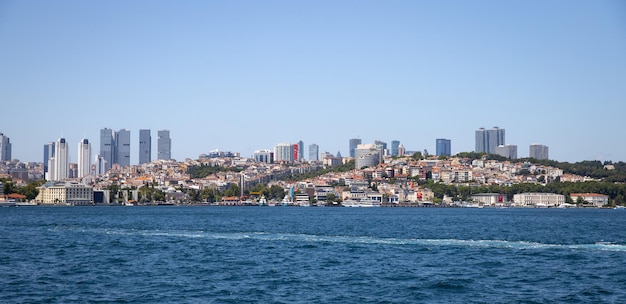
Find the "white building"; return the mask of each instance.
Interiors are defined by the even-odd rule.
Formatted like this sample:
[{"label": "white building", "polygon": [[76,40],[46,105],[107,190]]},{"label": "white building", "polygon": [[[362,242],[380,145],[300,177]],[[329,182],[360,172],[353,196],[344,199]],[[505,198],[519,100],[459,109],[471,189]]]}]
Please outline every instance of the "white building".
[{"label": "white building", "polygon": [[504,194],[494,193],[478,193],[480,194],[475,194],[471,195],[471,197],[472,201],[479,204],[479,205],[494,206],[502,205],[504,204],[506,199]]},{"label": "white building", "polygon": [[50,164],[48,165],[52,167],[52,176],[51,180],[57,181],[61,181],[68,178],[69,174],[69,151],[68,144],[65,138],[60,138],[55,144],[55,154]]},{"label": "white building", "polygon": [[518,194],[515,194],[513,198],[514,205],[524,207],[557,207],[565,203],[565,196],[563,195],[551,193],[522,193]]},{"label": "white building", "polygon": [[380,163],[382,158],[382,152],[380,145],[372,144],[359,144],[355,150],[355,168],[358,169],[365,167],[369,167],[374,166]]},{"label": "white building", "polygon": [[39,193],[35,199],[38,204],[71,205],[90,205],[94,203],[93,188],[85,185],[74,182],[48,182],[39,188]]},{"label": "white building", "polygon": [[278,143],[274,148],[274,160],[277,162],[290,162],[290,163],[294,161],[294,148],[292,144],[286,143]]},{"label": "white building", "polygon": [[82,139],[78,144],[78,173],[77,178],[81,178],[91,174],[91,143],[86,139]]},{"label": "white building", "polygon": [[570,196],[574,202],[575,204],[579,199],[580,198],[581,199],[588,204],[591,204],[596,206],[597,207],[601,207],[608,204],[608,199],[609,199],[608,195],[599,194],[595,193],[571,193]]}]

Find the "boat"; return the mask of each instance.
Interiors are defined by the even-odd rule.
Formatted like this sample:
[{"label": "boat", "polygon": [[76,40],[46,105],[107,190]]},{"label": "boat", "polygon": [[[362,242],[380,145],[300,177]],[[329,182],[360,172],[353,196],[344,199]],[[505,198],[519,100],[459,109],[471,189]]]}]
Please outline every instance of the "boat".
[{"label": "boat", "polygon": [[341,203],[344,207],[381,207],[381,203],[377,201],[373,200],[346,200]]},{"label": "boat", "polygon": [[267,203],[267,201],[264,195],[262,195],[258,202],[258,205],[261,206],[265,206],[269,205]]},{"label": "boat", "polygon": [[624,206],[619,205],[617,206],[616,206],[612,209],[618,210],[622,210],[626,209],[626,207]]}]

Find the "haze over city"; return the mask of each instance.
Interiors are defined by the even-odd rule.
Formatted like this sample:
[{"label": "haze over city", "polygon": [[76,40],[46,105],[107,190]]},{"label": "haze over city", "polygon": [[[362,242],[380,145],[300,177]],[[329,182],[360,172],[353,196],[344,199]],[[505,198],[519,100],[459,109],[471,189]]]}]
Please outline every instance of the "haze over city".
[{"label": "haze over city", "polygon": [[237,152],[249,157],[257,149],[271,149],[280,142],[318,144],[320,150],[348,155],[348,139],[361,138],[363,143],[398,140],[409,150],[435,152],[435,138],[451,139],[452,153],[474,151],[476,129],[495,127],[506,128],[506,144],[518,145],[518,157],[527,157],[529,144],[540,143],[550,147],[550,159],[561,161],[603,160],[626,161],[626,142],[621,134],[626,102],[626,4],[622,1],[523,1],[508,2],[486,1],[390,1],[295,2],[281,1],[182,1],[83,2],[79,1],[1,1],[0,6],[0,90],[2,121],[0,131],[11,139],[13,157],[25,161],[42,161],[42,146],[63,136],[70,144],[70,160],[76,162],[75,146],[83,137],[91,140],[96,154],[102,128],[131,130],[131,164],[137,164],[139,129],[151,129],[155,150],[157,129],[171,130],[172,159],[195,158],[214,149]]}]

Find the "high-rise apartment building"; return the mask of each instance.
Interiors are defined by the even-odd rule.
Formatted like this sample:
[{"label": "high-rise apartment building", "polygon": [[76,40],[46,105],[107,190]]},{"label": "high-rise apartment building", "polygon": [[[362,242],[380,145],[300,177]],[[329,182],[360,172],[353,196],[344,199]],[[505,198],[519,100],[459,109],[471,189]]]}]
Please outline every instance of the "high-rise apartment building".
[{"label": "high-rise apartment building", "polygon": [[497,147],[496,148],[496,153],[497,155],[505,157],[509,159],[517,159],[517,145],[501,145]]},{"label": "high-rise apartment building", "polygon": [[80,178],[91,174],[91,144],[88,139],[82,139],[78,144],[78,150],[77,177]]},{"label": "high-rise apartment building", "polygon": [[436,138],[436,156],[451,156],[451,140],[449,139],[438,138],[437,140]]},{"label": "high-rise apartment building", "polygon": [[274,158],[276,162],[293,162],[294,160],[294,145],[287,143],[278,143],[274,148]]},{"label": "high-rise apartment building", "polygon": [[55,144],[55,151],[53,159],[53,175],[52,180],[61,181],[69,177],[69,148],[65,138],[60,138]]},{"label": "high-rise apartment building", "polygon": [[319,145],[315,144],[311,144],[310,146],[309,144],[309,158],[308,156],[309,161],[319,161]]},{"label": "high-rise apartment building", "polygon": [[534,143],[529,146],[529,157],[532,158],[539,160],[548,160],[549,158],[549,150],[548,146],[543,145]]},{"label": "high-rise apartment building", "polygon": [[139,132],[139,164],[142,164],[151,162],[151,137],[150,130],[148,129],[140,129]]},{"label": "high-rise apartment building", "polygon": [[131,150],[130,145],[131,139],[130,130],[122,129],[115,133],[115,146],[116,154],[115,163],[116,163],[123,167],[130,166],[130,160]]},{"label": "high-rise apartment building", "polygon": [[361,145],[361,139],[355,138],[349,140],[349,153],[350,157],[354,158],[355,156],[355,150],[360,143]]},{"label": "high-rise apartment building", "polygon": [[400,141],[396,140],[392,140],[391,143],[391,156],[398,156],[399,154],[398,147],[399,149]]},{"label": "high-rise apartment building", "polygon": [[0,161],[10,161],[12,156],[11,155],[11,145],[9,137],[5,136],[3,133],[0,133]]},{"label": "high-rise apartment building", "polygon": [[106,128],[100,129],[100,151],[99,155],[104,159],[105,163],[105,172],[109,170],[115,162],[115,133],[112,129]]},{"label": "high-rise apartment building", "polygon": [[490,154],[496,154],[496,147],[501,145],[505,145],[505,129],[501,129],[497,127],[488,130],[481,128],[475,132],[475,152],[480,153],[482,152]]},{"label": "high-rise apartment building", "polygon": [[43,167],[44,179],[49,180],[53,177],[52,176],[48,176],[49,174],[50,169],[49,164],[50,159],[54,157],[55,149],[55,142],[48,142],[50,143],[44,145],[43,158]]},{"label": "high-rise apartment building", "polygon": [[158,155],[157,159],[162,160],[170,160],[171,158],[171,146],[170,131],[168,130],[158,130],[158,134],[157,151]]}]

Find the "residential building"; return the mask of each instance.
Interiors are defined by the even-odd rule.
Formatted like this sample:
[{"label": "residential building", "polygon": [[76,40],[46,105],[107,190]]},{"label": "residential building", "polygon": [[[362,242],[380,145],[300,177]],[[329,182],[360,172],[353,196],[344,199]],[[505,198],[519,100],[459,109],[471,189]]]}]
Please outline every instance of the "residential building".
[{"label": "residential building", "polygon": [[369,167],[377,165],[381,162],[382,153],[380,145],[372,144],[359,144],[355,150],[355,168],[358,169],[365,167]]},{"label": "residential building", "polygon": [[170,131],[168,130],[158,130],[158,136],[157,151],[158,155],[157,159],[162,160],[170,160],[171,158],[171,144]]},{"label": "residential building", "polygon": [[309,144],[309,161],[319,161],[319,145],[315,144],[311,144],[310,146]]},{"label": "residential building", "polygon": [[391,143],[391,156],[399,156],[399,152],[398,150],[400,143],[400,141],[396,140],[392,140]]},{"label": "residential building", "polygon": [[451,156],[451,140],[449,139],[440,138],[436,139],[436,156]]},{"label": "residential building", "polygon": [[490,154],[496,154],[496,147],[501,145],[505,145],[505,129],[501,129],[497,127],[487,130],[481,128],[475,132],[475,152],[480,153],[484,152]]},{"label": "residential building", "polygon": [[501,145],[497,147],[496,148],[496,154],[500,156],[505,157],[509,159],[517,159],[517,145]]},{"label": "residential building", "polygon": [[57,181],[63,181],[69,177],[69,148],[65,138],[60,138],[55,144],[55,151],[53,159],[53,173],[52,180]]},{"label": "residential building", "polygon": [[151,133],[150,129],[140,129],[139,132],[139,164],[142,164],[151,162]]},{"label": "residential building", "polygon": [[11,161],[11,156],[12,158],[11,151],[11,147],[10,138],[6,136],[2,133],[0,131],[0,162],[9,161]]},{"label": "residential building", "polygon": [[354,158],[355,156],[355,150],[360,143],[361,145],[361,139],[355,138],[349,140],[349,153],[350,157]]},{"label": "residential building", "polygon": [[131,153],[130,144],[131,141],[130,130],[125,129],[121,129],[115,133],[115,145],[116,157],[113,163],[116,163],[123,167],[130,166],[130,157]]},{"label": "residential building", "polygon": [[91,174],[91,144],[88,139],[82,139],[78,144],[78,149],[77,178],[81,178]]},{"label": "residential building", "polygon": [[548,193],[522,193],[518,194],[514,194],[513,201],[516,206],[529,207],[557,207],[565,203],[565,196],[560,194]]},{"label": "residential building", "polygon": [[548,146],[543,145],[534,143],[529,146],[529,157],[532,158],[539,160],[548,160],[549,156],[548,152],[549,152]]},{"label": "residential building", "polygon": [[294,161],[294,145],[287,143],[278,143],[274,148],[274,160],[277,162],[288,162],[290,163]]},{"label": "residential building", "polygon": [[608,202],[609,197],[610,196],[601,194],[593,193],[571,193],[570,196],[571,197],[573,202],[576,203],[580,200],[581,200],[586,204],[588,204],[593,205],[597,207],[601,207],[605,205],[608,205],[609,201]]},{"label": "residential building", "polygon": [[39,192],[35,200],[39,204],[82,205],[90,205],[94,203],[93,187],[92,187],[74,182],[48,182],[39,188]]}]

